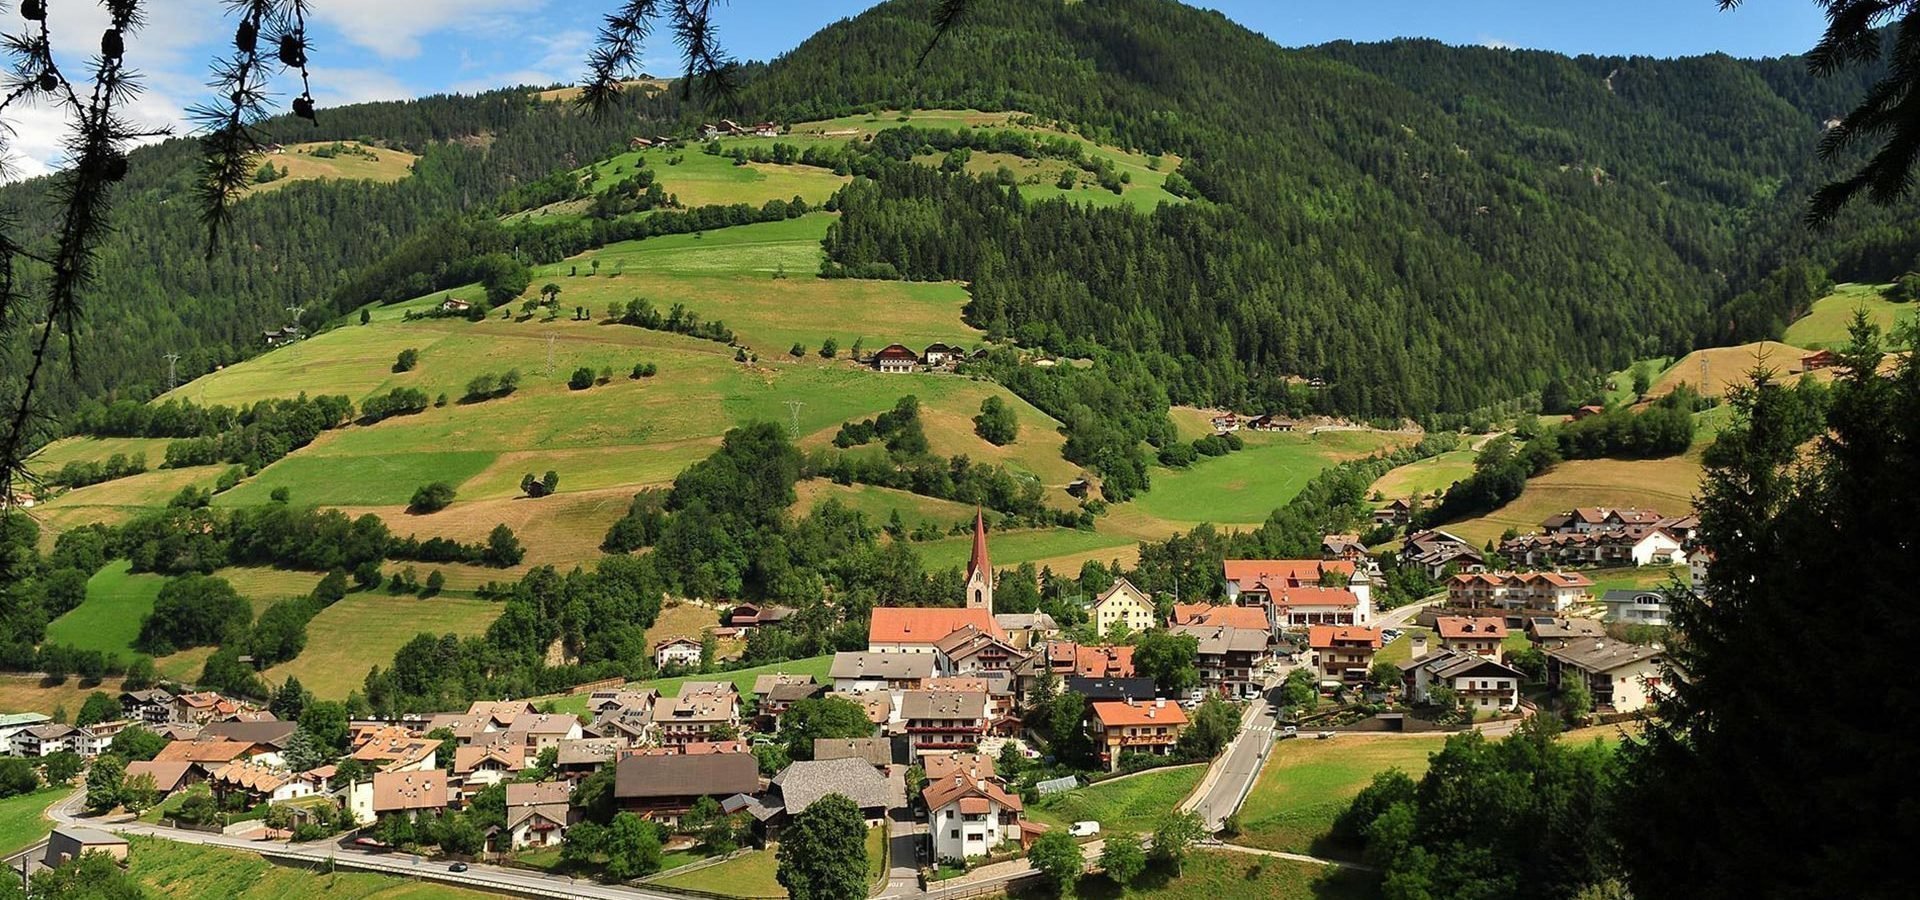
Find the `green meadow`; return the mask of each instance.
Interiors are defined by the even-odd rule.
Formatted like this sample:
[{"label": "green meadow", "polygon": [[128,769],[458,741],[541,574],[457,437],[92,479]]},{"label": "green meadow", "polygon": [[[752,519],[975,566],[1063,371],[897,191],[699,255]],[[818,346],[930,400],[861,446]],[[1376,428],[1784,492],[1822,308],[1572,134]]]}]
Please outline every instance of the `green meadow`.
[{"label": "green meadow", "polygon": [[[990,554],[995,568],[1007,568],[1030,561],[1038,563],[1067,557],[1086,556],[1105,558],[1097,551],[1131,546],[1135,541],[1126,535],[1064,528],[1052,528],[989,534]],[[971,537],[955,536],[932,541],[911,544],[928,570],[961,567],[966,564],[971,552]],[[1059,571],[1077,575],[1079,565],[1074,565],[1071,570],[1063,569]]]},{"label": "green meadow", "polygon": [[[1839,348],[1849,341],[1848,330],[1856,311],[1864,311],[1870,321],[1880,327],[1883,336],[1890,335],[1898,324],[1914,321],[1920,303],[1895,303],[1886,299],[1884,293],[1891,285],[1880,284],[1843,283],[1835,287],[1834,292],[1815,302],[1807,314],[1788,326],[1783,339],[1786,343],[1811,349]],[[1904,347],[1904,342],[1892,341],[1889,346]],[[1797,359],[1788,363],[1797,367]]]},{"label": "green meadow", "polygon": [[110,653],[126,654],[139,634],[142,619],[151,612],[158,594],[167,579],[160,575],[131,573],[129,563],[123,560],[111,563],[88,580],[86,600],[49,624],[46,637],[47,642]]},{"label": "green meadow", "polygon": [[1389,500],[1428,495],[1435,491],[1443,491],[1456,482],[1471,476],[1477,454],[1474,450],[1460,449],[1435,456],[1393,469],[1376,481],[1371,487],[1369,493],[1377,493]]},{"label": "green meadow", "polygon": [[1338,462],[1384,449],[1406,436],[1355,431],[1311,433],[1242,433],[1245,448],[1222,457],[1200,458],[1187,469],[1175,470],[1157,467],[1152,470],[1152,490],[1132,501],[1144,514],[1172,523],[1258,524],[1300,492],[1314,474]]},{"label": "green meadow", "polygon": [[1073,822],[1091,820],[1101,824],[1103,834],[1150,833],[1161,824],[1198,784],[1207,769],[1201,764],[1154,770],[1048,796],[1031,806],[1028,811],[1030,818],[1056,828],[1065,828]]}]

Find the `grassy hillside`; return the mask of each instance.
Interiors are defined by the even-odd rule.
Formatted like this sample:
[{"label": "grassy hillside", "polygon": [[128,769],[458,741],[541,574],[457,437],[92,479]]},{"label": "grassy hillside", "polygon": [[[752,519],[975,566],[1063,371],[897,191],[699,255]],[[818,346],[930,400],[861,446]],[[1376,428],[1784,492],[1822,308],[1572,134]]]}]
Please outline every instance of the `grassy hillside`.
[{"label": "grassy hillside", "polygon": [[390,666],[395,651],[419,634],[471,636],[481,634],[500,612],[499,604],[441,596],[429,598],[397,597],[375,592],[352,594],[321,611],[307,624],[308,644],[297,658],[263,673],[272,684],[292,675],[317,696],[327,699],[343,699],[350,691],[359,690],[371,665]]},{"label": "grassy hillside", "polygon": [[1758,367],[1770,370],[1783,379],[1790,379],[1801,372],[1800,359],[1808,351],[1802,346],[1774,341],[1762,341],[1733,347],[1711,348],[1693,351],[1666,369],[1655,380],[1647,396],[1658,397],[1671,392],[1679,383],[1687,383],[1709,396],[1724,396],[1728,385],[1746,383],[1751,371]]},{"label": "grassy hillside", "polygon": [[1549,515],[1577,506],[1598,506],[1655,508],[1664,514],[1677,515],[1689,511],[1703,473],[1699,457],[1702,447],[1698,442],[1693,451],[1680,456],[1654,460],[1575,460],[1562,462],[1545,474],[1529,480],[1520,497],[1490,514],[1442,526],[1478,546],[1489,540],[1497,542],[1504,531],[1511,527],[1522,533],[1538,530],[1541,521]]},{"label": "grassy hillside", "polygon": [[1258,525],[1276,508],[1287,503],[1321,470],[1343,460],[1362,457],[1397,444],[1411,441],[1414,436],[1356,431],[1331,431],[1318,433],[1242,433],[1246,449],[1218,458],[1202,458],[1185,470],[1154,469],[1152,491],[1133,501],[1142,513],[1178,526],[1202,523]]},{"label": "grassy hillside", "polygon": [[0,799],[0,855],[12,854],[41,840],[51,831],[52,822],[44,816],[47,808],[69,795],[70,790],[64,787],[44,787],[36,792]]},{"label": "grassy hillside", "polygon": [[1103,833],[1151,832],[1162,823],[1199,782],[1206,767],[1195,765],[1154,771],[1048,796],[1029,808],[1029,817],[1059,829],[1077,821],[1091,820],[1101,822]]},{"label": "grassy hillside", "polygon": [[[1891,335],[1898,324],[1912,321],[1920,307],[1912,303],[1894,303],[1884,298],[1883,293],[1891,285],[1877,284],[1843,283],[1835,287],[1834,292],[1817,301],[1806,315],[1790,324],[1784,335],[1785,343],[1808,348],[1838,348],[1848,342],[1847,330],[1856,311],[1865,311],[1869,319],[1881,329],[1883,336]],[[1890,342],[1890,346],[1902,346],[1897,342]]]},{"label": "grassy hillside", "polygon": [[46,634],[49,642],[125,655],[138,635],[142,618],[151,612],[165,578],[159,575],[130,573],[130,563],[116,560],[89,579],[86,599],[81,604],[50,623]]},{"label": "grassy hillside", "polygon": [[1471,476],[1477,451],[1461,448],[1393,469],[1376,481],[1370,488],[1370,493],[1377,493],[1389,500],[1428,495],[1437,490],[1443,491],[1454,483]]},{"label": "grassy hillside", "polygon": [[286,175],[266,183],[256,183],[245,189],[242,196],[252,196],[274,191],[296,182],[321,180],[364,180],[380,182],[396,182],[408,176],[419,157],[403,151],[370,146],[359,142],[328,142],[287,144],[281,152],[266,155],[260,161],[260,166],[270,165]]}]

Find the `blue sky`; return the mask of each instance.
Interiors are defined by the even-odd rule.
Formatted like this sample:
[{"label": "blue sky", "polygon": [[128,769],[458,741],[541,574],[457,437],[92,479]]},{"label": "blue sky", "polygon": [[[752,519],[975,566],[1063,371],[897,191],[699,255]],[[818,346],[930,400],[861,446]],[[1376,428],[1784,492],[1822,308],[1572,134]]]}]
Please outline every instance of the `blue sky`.
[{"label": "blue sky", "polygon": [[[1571,53],[1682,55],[1721,51],[1747,57],[1799,52],[1812,44],[1824,23],[1813,0],[1747,0],[1738,12],[1720,13],[1714,0],[1612,0],[1580,3],[1556,0],[1204,0],[1200,1],[1283,45],[1299,46],[1341,39],[1365,41],[1420,35],[1451,43],[1548,49]],[[396,99],[449,91],[474,91],[509,84],[576,80],[599,17],[618,0],[311,0],[315,93],[321,104]],[[147,91],[133,112],[141,123],[183,129],[184,109],[207,96],[204,80],[211,55],[225,48],[233,26],[219,0],[146,0],[150,20],[141,39],[131,42],[130,61],[143,73]],[[721,10],[718,26],[724,45],[740,58],[771,59],[827,24],[872,6],[876,0],[733,0]],[[17,175],[39,174],[59,164],[60,115],[50,109],[8,109],[5,123],[13,127],[11,162]],[[57,47],[76,70],[106,21],[95,3],[66,0],[51,4]],[[647,53],[647,67],[657,72],[674,71],[673,46],[664,37]]]}]

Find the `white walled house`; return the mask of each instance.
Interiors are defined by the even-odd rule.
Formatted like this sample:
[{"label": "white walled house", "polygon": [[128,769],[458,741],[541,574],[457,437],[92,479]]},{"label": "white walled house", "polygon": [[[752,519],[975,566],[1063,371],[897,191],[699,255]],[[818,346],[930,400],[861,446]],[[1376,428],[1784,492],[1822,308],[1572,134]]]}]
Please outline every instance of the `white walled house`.
[{"label": "white walled house", "polygon": [[1663,651],[1660,645],[1639,645],[1605,639],[1577,641],[1547,651],[1547,684],[1557,690],[1573,679],[1585,678],[1596,711],[1634,712],[1659,699],[1666,691],[1665,676],[1661,668]]},{"label": "white walled house", "polygon": [[1411,683],[1411,697],[1417,703],[1430,703],[1433,687],[1443,685],[1452,689],[1468,712],[1508,712],[1518,707],[1523,673],[1495,660],[1470,652],[1443,651],[1418,660],[1410,665],[1406,676]]},{"label": "white walled house", "polygon": [[933,859],[965,859],[987,855],[1009,840],[1019,840],[1024,809],[1019,797],[1010,793],[992,777],[977,777],[965,771],[955,771],[929,783],[922,793],[928,809]]},{"label": "white walled house", "polygon": [[663,669],[671,665],[676,665],[687,668],[699,667],[702,654],[701,643],[689,638],[681,637],[661,642],[656,648],[656,664]]},{"label": "white walled house", "polygon": [[1601,599],[1606,608],[1605,621],[1620,623],[1661,626],[1667,625],[1671,611],[1671,606],[1665,593],[1659,590],[1632,590],[1608,590]]}]

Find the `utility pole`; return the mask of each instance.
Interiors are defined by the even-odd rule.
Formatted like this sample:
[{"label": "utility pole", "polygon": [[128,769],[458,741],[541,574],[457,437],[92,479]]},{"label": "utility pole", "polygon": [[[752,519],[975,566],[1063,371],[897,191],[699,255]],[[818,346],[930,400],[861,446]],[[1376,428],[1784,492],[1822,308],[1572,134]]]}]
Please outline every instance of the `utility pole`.
[{"label": "utility pole", "polygon": [[797,441],[800,437],[799,420],[800,411],[805,404],[801,401],[791,400],[786,402],[790,412],[790,435],[792,439]]},{"label": "utility pole", "polygon": [[176,352],[171,352],[164,355],[169,364],[168,385],[169,392],[177,387],[177,363],[181,356]]}]

